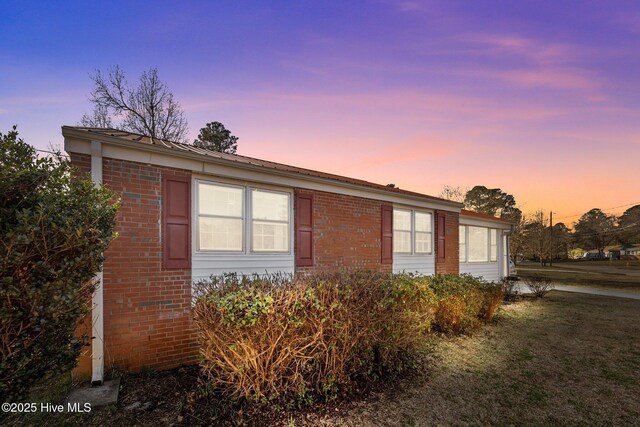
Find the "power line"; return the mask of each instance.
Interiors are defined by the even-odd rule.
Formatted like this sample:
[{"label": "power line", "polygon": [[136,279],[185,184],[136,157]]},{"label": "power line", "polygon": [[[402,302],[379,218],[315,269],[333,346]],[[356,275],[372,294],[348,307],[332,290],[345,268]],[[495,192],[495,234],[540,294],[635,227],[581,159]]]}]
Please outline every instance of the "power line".
[{"label": "power line", "polygon": [[[628,204],[602,209],[600,210],[605,211],[611,211],[609,210],[625,207],[631,206],[638,205],[640,204],[640,202],[636,202]],[[568,215],[561,217],[557,217],[556,220],[567,218],[575,217],[584,215],[584,213],[579,213],[577,214]]]},{"label": "power line", "polygon": [[[633,227],[640,226],[640,223],[634,223],[626,226],[613,228],[614,229],[597,232],[593,232],[585,234],[580,234],[580,237],[588,237],[613,233],[616,233]],[[575,230],[574,233],[575,235]]]}]

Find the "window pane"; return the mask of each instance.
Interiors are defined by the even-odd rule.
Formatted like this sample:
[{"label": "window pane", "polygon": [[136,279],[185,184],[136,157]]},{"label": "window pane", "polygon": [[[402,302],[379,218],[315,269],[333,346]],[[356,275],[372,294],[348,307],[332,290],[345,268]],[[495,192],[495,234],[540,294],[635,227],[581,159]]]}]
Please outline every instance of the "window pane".
[{"label": "window pane", "polygon": [[270,251],[285,252],[289,250],[289,242],[288,223],[268,223],[257,221],[253,221],[253,251]]},{"label": "window pane", "polygon": [[241,218],[243,207],[243,189],[239,188],[200,183],[198,186],[199,195],[198,193],[199,213],[202,214],[228,216]]},{"label": "window pane", "polygon": [[411,231],[411,212],[402,210],[394,210],[393,215],[393,226],[394,230]]},{"label": "window pane", "polygon": [[465,226],[459,226],[459,258],[461,262],[466,262],[466,237]]},{"label": "window pane", "polygon": [[395,231],[393,235],[393,249],[395,253],[411,253],[411,232],[407,231]]},{"label": "window pane", "polygon": [[468,243],[469,261],[488,261],[488,228],[469,226],[468,231],[469,245]]},{"label": "window pane", "polygon": [[416,212],[415,215],[415,224],[416,232],[432,232],[431,214]]},{"label": "window pane", "polygon": [[289,198],[288,194],[284,194],[258,190],[254,189],[252,192],[252,204],[253,220],[289,221]]},{"label": "window pane", "polygon": [[242,251],[243,247],[242,243],[243,237],[242,228],[243,230],[243,219],[223,218],[199,217],[199,249],[204,250],[238,251]]},{"label": "window pane", "polygon": [[490,229],[490,251],[491,249],[490,257],[490,261],[494,262],[497,261],[497,230],[493,229]]},{"label": "window pane", "polygon": [[431,253],[431,233],[425,233],[416,231],[415,236],[416,241],[415,244],[415,253]]}]

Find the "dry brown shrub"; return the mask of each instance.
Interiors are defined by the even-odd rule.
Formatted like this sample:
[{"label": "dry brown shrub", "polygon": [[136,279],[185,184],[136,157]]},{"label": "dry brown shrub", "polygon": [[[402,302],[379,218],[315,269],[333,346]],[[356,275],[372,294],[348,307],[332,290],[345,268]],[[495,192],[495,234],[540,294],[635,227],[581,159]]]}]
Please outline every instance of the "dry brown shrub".
[{"label": "dry brown shrub", "polygon": [[492,319],[501,303],[503,298],[501,285],[487,282],[481,279],[467,275],[442,275],[431,278],[431,286],[435,293],[438,302],[435,317],[434,327],[439,331],[450,334],[455,333],[471,333],[480,328],[482,324]]},{"label": "dry brown shrub", "polygon": [[435,323],[440,331],[448,333],[455,333],[459,332],[462,326],[462,318],[466,307],[464,302],[460,296],[454,296],[447,299],[443,299],[438,302],[435,319]]},{"label": "dry brown shrub", "polygon": [[522,278],[524,282],[529,289],[536,297],[541,298],[545,296],[548,292],[554,289],[555,287],[550,278],[536,275],[529,277]]},{"label": "dry brown shrub", "polygon": [[484,303],[482,308],[480,312],[480,317],[484,322],[488,322],[492,320],[503,301],[505,297],[502,289],[496,289],[492,292],[488,290],[484,292]]},{"label": "dry brown shrub", "polygon": [[[211,385],[225,390],[234,397],[261,402],[278,401],[310,403],[315,396],[330,399],[350,393],[357,383],[400,372],[413,364],[433,325],[448,332],[459,332],[470,328],[468,318],[480,323],[484,292],[467,286],[437,296],[431,286],[433,278],[365,272],[354,272],[291,277],[277,276],[242,278],[227,276],[200,284],[194,314],[200,337],[203,372]],[[443,290],[452,279],[447,279],[440,285]]]}]

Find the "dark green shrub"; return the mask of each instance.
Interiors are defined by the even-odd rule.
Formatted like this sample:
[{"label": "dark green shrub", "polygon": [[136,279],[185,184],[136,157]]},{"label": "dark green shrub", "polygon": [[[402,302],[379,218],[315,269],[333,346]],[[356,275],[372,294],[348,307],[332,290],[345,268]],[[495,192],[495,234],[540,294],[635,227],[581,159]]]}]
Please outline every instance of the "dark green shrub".
[{"label": "dark green shrub", "polygon": [[84,339],[73,336],[79,320],[89,312],[89,302],[93,287],[90,281],[101,266],[103,252],[114,237],[113,231],[117,206],[111,203],[112,193],[104,189],[96,188],[90,180],[73,177],[74,167],[60,155],[38,158],[34,149],[18,138],[15,129],[7,134],[0,136],[0,401],[14,401],[24,397],[32,385],[48,375],[62,372],[75,366]]}]

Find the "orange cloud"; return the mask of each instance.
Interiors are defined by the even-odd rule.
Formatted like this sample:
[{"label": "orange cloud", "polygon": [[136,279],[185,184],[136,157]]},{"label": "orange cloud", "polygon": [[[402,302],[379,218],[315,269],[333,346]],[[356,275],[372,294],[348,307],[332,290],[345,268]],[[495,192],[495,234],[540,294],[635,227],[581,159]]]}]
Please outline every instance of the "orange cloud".
[{"label": "orange cloud", "polygon": [[454,156],[466,145],[460,142],[435,136],[421,135],[408,138],[399,142],[378,146],[373,154],[366,154],[359,160],[354,162],[354,166],[365,168],[366,167],[377,167],[383,165],[393,165],[399,163],[410,162],[424,160],[432,160],[441,159]]}]

